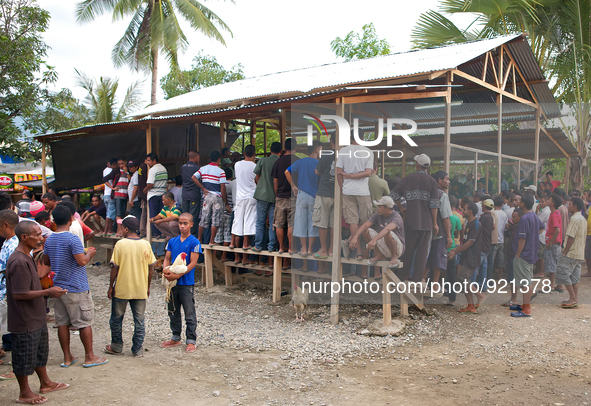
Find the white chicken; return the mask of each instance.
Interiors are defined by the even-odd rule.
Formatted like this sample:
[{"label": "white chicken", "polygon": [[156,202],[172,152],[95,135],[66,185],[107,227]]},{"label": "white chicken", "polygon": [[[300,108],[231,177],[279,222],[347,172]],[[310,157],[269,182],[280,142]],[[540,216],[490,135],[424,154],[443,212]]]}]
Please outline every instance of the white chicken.
[{"label": "white chicken", "polygon": [[296,321],[300,322],[304,321],[303,313],[307,305],[309,294],[309,292],[304,289],[300,289],[295,283],[294,285],[294,289],[292,294],[292,298],[290,304],[295,308],[296,312],[295,317],[296,317]]},{"label": "white chicken", "polygon": [[[172,264],[168,267],[163,270],[171,272],[175,274],[183,274],[187,272],[186,257],[187,256],[185,252],[181,252],[183,253],[179,254]],[[166,300],[169,302],[171,298],[171,289],[177,284],[177,280],[168,281],[164,276],[161,283],[166,289]]]}]

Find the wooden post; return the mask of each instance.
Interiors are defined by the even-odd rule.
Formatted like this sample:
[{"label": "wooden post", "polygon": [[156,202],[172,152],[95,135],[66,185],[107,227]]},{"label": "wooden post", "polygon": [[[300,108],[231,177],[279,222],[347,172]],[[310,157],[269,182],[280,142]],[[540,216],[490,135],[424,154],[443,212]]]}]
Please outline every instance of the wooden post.
[{"label": "wooden post", "polygon": [[281,289],[282,267],[282,263],[283,259],[276,255],[273,259],[273,303],[277,303],[281,301]]},{"label": "wooden post", "polygon": [[[498,95],[498,121],[497,150],[498,154],[497,159],[498,163],[497,174],[498,177],[497,182],[497,193],[500,193],[501,189],[502,177],[502,121],[502,102],[503,100],[502,95]],[[488,181],[487,186],[488,188]]]},{"label": "wooden post", "polygon": [[[155,137],[155,145],[154,152],[158,155],[160,155],[160,148],[159,150],[160,142],[160,128],[156,127],[155,129],[154,127]],[[160,156],[159,157],[160,159]]]},{"label": "wooden post", "polygon": [[445,150],[444,155],[445,172],[450,173],[451,155],[451,104],[452,102],[451,97],[451,93],[452,73],[448,71],[446,75],[447,94],[445,97],[445,117],[444,140],[444,146]]},{"label": "wooden post", "polygon": [[268,147],[267,144],[267,121],[263,122],[263,137],[264,151],[264,155],[267,156]]},{"label": "wooden post", "polygon": [[540,131],[541,125],[540,121],[541,107],[538,107],[536,111],[536,115],[535,138],[535,155],[534,159],[535,163],[534,176],[534,184],[537,188],[538,182],[539,157],[540,139]]},{"label": "wooden post", "polygon": [[566,158],[566,162],[565,181],[565,187],[564,191],[567,193],[568,193],[570,185],[570,165],[571,161],[570,157],[568,158]]},{"label": "wooden post", "polygon": [[253,142],[256,138],[256,120],[251,120],[250,133],[250,145],[254,145],[254,142]]},{"label": "wooden post", "polygon": [[[342,194],[337,177],[335,175],[334,196],[334,216],[335,218],[333,230],[333,243],[335,248],[333,252],[332,265],[332,277],[331,279],[333,283],[340,283],[342,276],[341,251],[340,250],[342,219]],[[337,293],[331,297],[331,314],[330,321],[334,324],[338,324],[339,303],[340,297],[339,293]],[[344,104],[342,99],[340,99],[336,107],[336,115],[343,117],[345,116]],[[337,131],[335,135],[335,150],[339,151],[341,146],[340,143],[340,136],[337,126]],[[335,152],[335,165],[336,163],[337,155]]]},{"label": "wooden post", "polygon": [[148,125],[148,127],[146,130],[146,153],[148,154],[152,152],[152,140],[151,136],[152,132],[152,126],[150,122]]},{"label": "wooden post", "polygon": [[194,123],[195,137],[195,144],[196,152],[200,152],[200,123],[196,123],[195,125]]},{"label": "wooden post", "polygon": [[283,108],[281,111],[280,122],[281,127],[280,134],[280,140],[282,147],[283,148],[284,148],[286,137],[287,120],[286,113],[286,112]]},{"label": "wooden post", "polygon": [[225,123],[220,121],[220,154],[221,152],[225,146],[224,139],[225,127]]},{"label": "wooden post", "polygon": [[517,180],[517,189],[520,189],[520,185],[521,179],[520,180],[521,172],[521,162],[519,159],[518,163]]},{"label": "wooden post", "polygon": [[[152,127],[150,122],[147,129],[146,130],[146,153],[148,154],[152,152]],[[151,225],[149,221],[150,217],[149,207],[147,199],[146,198],[145,206],[146,204],[147,218],[146,233],[146,237],[147,241],[151,241]]]},{"label": "wooden post", "polygon": [[382,154],[381,168],[382,174],[382,179],[385,179],[385,151],[386,153],[385,149]]},{"label": "wooden post", "polygon": [[474,183],[472,189],[471,193],[473,193],[476,191],[478,176],[478,152],[475,152],[474,170],[473,183]]},{"label": "wooden post", "polygon": [[487,164],[485,164],[486,171],[485,172],[485,191],[488,195],[489,192],[488,187],[489,183],[489,179],[490,165],[488,162]]},{"label": "wooden post", "polygon": [[42,139],[42,158],[41,156],[42,164],[42,169],[41,167],[42,173],[42,192],[43,194],[47,193],[47,187],[46,166],[46,141]]},{"label": "wooden post", "polygon": [[207,247],[204,251],[205,273],[205,279],[206,279],[204,284],[208,289],[213,287],[213,262],[212,258],[213,254],[212,250],[208,248]]},{"label": "wooden post", "polygon": [[402,165],[402,178],[404,178],[406,174],[406,148],[403,148]]},{"label": "wooden post", "polygon": [[382,279],[383,301],[383,325],[386,327],[390,325],[392,320],[391,305],[391,294],[388,290],[388,283],[393,281],[388,277],[387,272],[388,268],[384,266],[382,269]]}]

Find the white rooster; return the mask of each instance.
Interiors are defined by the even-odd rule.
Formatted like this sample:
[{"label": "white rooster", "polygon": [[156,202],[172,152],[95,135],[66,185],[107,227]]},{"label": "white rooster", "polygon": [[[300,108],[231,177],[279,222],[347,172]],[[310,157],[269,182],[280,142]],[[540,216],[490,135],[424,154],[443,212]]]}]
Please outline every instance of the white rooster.
[{"label": "white rooster", "polygon": [[[185,260],[187,256],[185,252],[181,252],[183,253],[179,254],[172,264],[168,267],[164,269],[175,274],[183,274],[187,272],[187,268]],[[170,303],[171,295],[171,289],[177,284],[177,280],[168,281],[164,276],[161,283],[166,289],[166,300]]]},{"label": "white rooster", "polygon": [[292,294],[292,298],[290,304],[295,308],[296,312],[295,316],[297,321],[302,322],[304,321],[303,313],[307,305],[308,300],[309,292],[304,289],[300,289],[295,283],[294,285],[294,289]]}]

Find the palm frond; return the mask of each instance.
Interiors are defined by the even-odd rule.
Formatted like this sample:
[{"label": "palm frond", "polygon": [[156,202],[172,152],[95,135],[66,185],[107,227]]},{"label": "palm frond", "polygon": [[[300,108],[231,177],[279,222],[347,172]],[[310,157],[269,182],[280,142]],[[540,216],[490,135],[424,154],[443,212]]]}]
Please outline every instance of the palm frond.
[{"label": "palm frond", "polygon": [[95,19],[99,16],[107,12],[112,11],[116,4],[118,0],[84,0],[77,4],[75,12],[77,22],[82,23],[90,22]]},{"label": "palm frond", "polygon": [[208,38],[212,38],[224,45],[225,45],[225,41],[219,29],[226,31],[233,37],[232,32],[227,24],[215,13],[201,3],[195,0],[175,0],[175,5],[186,20],[188,20],[192,28],[202,33]]},{"label": "palm frond", "polygon": [[145,0],[117,0],[115,7],[113,9],[113,20],[119,20],[125,18],[126,16],[135,14],[138,9],[143,8],[143,3],[145,3]]},{"label": "palm frond", "polygon": [[142,94],[142,88],[144,81],[139,80],[132,83],[128,88],[125,96],[122,102],[116,117],[116,121],[120,121],[124,119],[127,115],[135,110],[140,107],[144,103],[141,98]]},{"label": "palm frond", "polygon": [[435,11],[429,11],[420,15],[416,26],[413,30],[411,36],[411,40],[413,44],[413,48],[425,48],[452,43],[459,43],[467,41],[465,33],[458,28],[454,23],[441,14]]}]

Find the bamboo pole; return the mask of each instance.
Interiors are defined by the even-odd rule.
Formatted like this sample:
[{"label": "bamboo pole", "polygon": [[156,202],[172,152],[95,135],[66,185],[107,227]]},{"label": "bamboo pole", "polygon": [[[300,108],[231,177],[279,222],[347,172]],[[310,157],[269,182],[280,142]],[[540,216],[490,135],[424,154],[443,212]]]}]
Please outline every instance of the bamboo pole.
[{"label": "bamboo pole", "polygon": [[47,193],[47,187],[46,166],[46,142],[44,139],[42,142],[42,158],[41,156],[42,164],[42,190],[43,194]]}]

